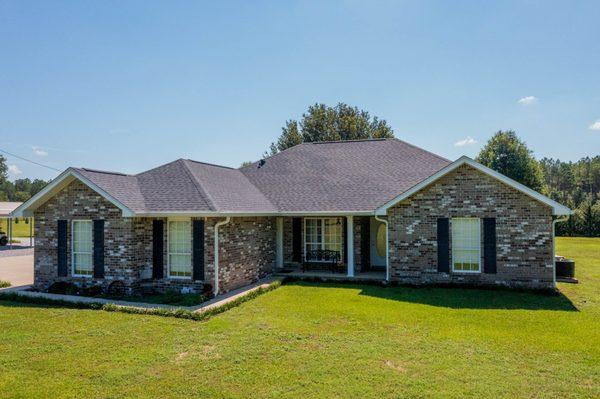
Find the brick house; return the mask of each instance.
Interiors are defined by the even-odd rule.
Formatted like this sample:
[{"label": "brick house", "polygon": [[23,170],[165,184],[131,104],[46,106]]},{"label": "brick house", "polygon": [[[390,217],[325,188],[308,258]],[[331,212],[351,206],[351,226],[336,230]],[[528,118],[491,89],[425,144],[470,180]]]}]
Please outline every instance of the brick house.
[{"label": "brick house", "polygon": [[197,291],[209,286],[214,294],[226,292],[283,270],[304,274],[323,272],[359,279],[365,277],[410,284],[439,283],[497,285],[536,288],[554,287],[554,221],[572,211],[550,199],[464,156],[453,162],[397,139],[375,139],[362,141],[305,143],[239,169],[181,159],[135,175],[69,167],[43,190],[13,212],[14,217],[35,216],[35,286],[42,289],[57,281],[65,280],[85,285],[96,284],[105,286],[119,280],[132,292],[148,286],[159,291],[169,289]]}]

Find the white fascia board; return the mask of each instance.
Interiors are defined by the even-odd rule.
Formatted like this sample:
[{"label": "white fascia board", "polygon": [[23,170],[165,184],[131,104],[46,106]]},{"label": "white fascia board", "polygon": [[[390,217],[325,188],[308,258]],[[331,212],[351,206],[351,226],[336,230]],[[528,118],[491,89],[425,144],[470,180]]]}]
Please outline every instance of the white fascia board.
[{"label": "white fascia board", "polygon": [[134,212],[98,186],[72,168],[68,168],[39,192],[14,210],[11,214],[14,217],[29,217],[33,216],[33,212],[39,207],[74,180],[77,179],[99,194],[121,210],[124,217],[130,217],[135,216]]},{"label": "white fascia board", "polygon": [[466,164],[480,171],[525,194],[538,201],[551,207],[554,215],[569,215],[574,214],[572,210],[508,177],[489,168],[477,162],[466,156],[463,156],[447,166],[393,199],[376,209],[375,215],[386,215],[389,208],[406,199],[434,182],[440,178],[461,166]]}]

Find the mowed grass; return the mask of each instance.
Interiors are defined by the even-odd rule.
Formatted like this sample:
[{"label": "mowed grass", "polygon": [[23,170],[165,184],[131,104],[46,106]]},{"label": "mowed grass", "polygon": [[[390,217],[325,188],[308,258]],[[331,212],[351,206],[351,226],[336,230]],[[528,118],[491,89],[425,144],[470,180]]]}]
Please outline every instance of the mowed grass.
[{"label": "mowed grass", "polygon": [[565,296],[546,296],[517,292],[456,289],[291,284],[280,288],[204,322],[99,311],[52,308],[0,301],[0,397],[53,398],[199,397],[204,398],[306,398],[329,397],[343,398],[452,397],[495,398],[600,397],[600,239],[559,238],[558,253],[576,259],[579,285],[559,285]]},{"label": "mowed grass", "polygon": [[[26,220],[21,218],[17,224],[14,219],[11,224],[13,229],[13,237],[29,237],[30,231],[30,224],[24,222]],[[8,235],[8,219],[0,219],[0,231],[4,232]],[[33,236],[33,229],[32,234]]]}]

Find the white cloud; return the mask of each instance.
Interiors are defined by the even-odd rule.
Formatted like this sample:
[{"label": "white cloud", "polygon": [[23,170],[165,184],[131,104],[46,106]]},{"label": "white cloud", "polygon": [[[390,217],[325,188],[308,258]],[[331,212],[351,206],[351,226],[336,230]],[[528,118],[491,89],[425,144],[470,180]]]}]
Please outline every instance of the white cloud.
[{"label": "white cloud", "polygon": [[522,105],[527,106],[535,104],[538,102],[538,98],[534,96],[527,96],[518,100],[517,102]]},{"label": "white cloud", "polygon": [[41,148],[36,146],[33,146],[32,149],[35,155],[40,156],[47,156],[48,154],[48,152]]},{"label": "white cloud", "polygon": [[592,124],[589,127],[590,130],[600,130],[600,119],[598,120],[597,120]]},{"label": "white cloud", "polygon": [[17,165],[11,164],[13,165],[8,165],[8,171],[11,175],[15,176],[23,174],[22,173],[22,172],[18,167]]},{"label": "white cloud", "polygon": [[465,146],[472,145],[476,144],[478,142],[476,140],[469,136],[466,138],[458,141],[453,145],[456,147],[461,147]]}]

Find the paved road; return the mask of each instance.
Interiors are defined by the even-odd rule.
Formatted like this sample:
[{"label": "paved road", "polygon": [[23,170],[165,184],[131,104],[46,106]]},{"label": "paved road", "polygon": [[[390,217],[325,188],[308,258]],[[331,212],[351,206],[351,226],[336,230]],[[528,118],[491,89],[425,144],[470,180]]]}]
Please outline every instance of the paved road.
[{"label": "paved road", "polygon": [[15,256],[33,255],[33,247],[29,246],[29,238],[14,238],[14,240],[21,241],[18,243],[13,243],[11,249],[11,246],[0,246],[0,258],[10,256],[10,257]]},{"label": "paved road", "polygon": [[[28,285],[33,283],[33,254],[24,254],[17,256],[0,256],[0,280],[3,280],[11,282],[12,286]],[[25,249],[20,251],[26,251]]]}]

